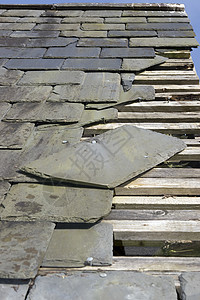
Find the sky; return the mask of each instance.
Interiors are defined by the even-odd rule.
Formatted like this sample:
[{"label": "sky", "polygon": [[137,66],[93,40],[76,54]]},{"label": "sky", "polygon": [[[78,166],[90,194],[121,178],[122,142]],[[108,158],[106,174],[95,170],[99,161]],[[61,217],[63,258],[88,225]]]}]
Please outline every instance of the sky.
[{"label": "sky", "polygon": [[[197,41],[200,43],[200,0],[180,0],[180,2],[177,1],[179,0],[172,1],[174,0],[167,0],[166,3],[182,3],[185,5],[187,14],[188,14],[190,20],[196,34]],[[133,1],[127,0],[96,0],[98,1],[92,0],[69,0],[71,1],[63,0],[59,1],[53,0],[0,0],[0,4],[43,4],[64,3],[117,3],[134,3]],[[192,54],[193,59],[195,64],[196,70],[199,76],[200,76],[200,47],[197,49],[193,49]],[[135,1],[135,3],[158,3],[165,2],[162,0],[137,0],[139,1]]]}]

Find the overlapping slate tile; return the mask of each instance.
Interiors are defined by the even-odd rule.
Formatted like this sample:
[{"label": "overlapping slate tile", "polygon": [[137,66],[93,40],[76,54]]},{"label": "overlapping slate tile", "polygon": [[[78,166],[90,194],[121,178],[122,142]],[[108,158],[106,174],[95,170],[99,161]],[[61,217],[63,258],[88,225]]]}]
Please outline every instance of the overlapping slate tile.
[{"label": "overlapping slate tile", "polygon": [[60,84],[58,85],[64,84],[64,85],[68,84],[77,85],[75,84],[80,84],[83,82],[84,76],[84,72],[78,71],[31,71],[27,71],[23,77],[19,82],[18,84],[21,85],[53,85]]},{"label": "overlapping slate tile", "polygon": [[[21,152],[20,150],[1,150],[0,161],[1,168],[0,169],[0,180],[13,178],[17,176],[17,170],[19,170],[20,165],[22,165],[23,161],[20,160],[20,156]],[[20,163],[21,161],[21,164]]]},{"label": "overlapping slate tile", "polygon": [[30,87],[20,86],[12,85],[14,86],[9,86],[9,88],[6,86],[0,86],[0,102],[13,102],[11,103],[20,102],[42,102],[46,100],[49,96],[52,90],[52,87],[48,86],[42,87],[44,86],[32,86]]},{"label": "overlapping slate tile", "polygon": [[15,83],[22,77],[23,73],[22,71],[17,70],[11,71],[4,68],[0,68],[0,85],[4,85],[7,86]]},{"label": "overlapping slate tile", "polygon": [[56,299],[62,299],[66,296],[66,299],[80,299],[84,298],[88,300],[102,300],[100,299],[108,300],[112,299],[120,300],[124,299],[141,300],[169,300],[167,299],[176,300],[177,298],[175,284],[173,278],[165,275],[157,276],[148,275],[144,273],[129,271],[103,271],[101,272],[80,272],[68,273],[67,275],[61,274],[48,275],[43,277],[39,276],[37,277],[34,285],[27,299],[30,300],[47,299],[51,300]]},{"label": "overlapping slate tile", "polygon": [[11,299],[20,300],[25,299],[27,293],[29,288],[29,281],[27,280],[14,280],[4,279],[0,279],[0,291],[1,299],[3,300],[7,300]]},{"label": "overlapping slate tile", "polygon": [[54,30],[56,31],[50,30],[52,31],[48,30],[50,31],[45,30],[37,31],[21,31],[23,30],[17,31],[17,30],[15,31],[9,36],[14,37],[19,37],[36,38],[40,38],[44,37],[43,38],[47,37],[51,38],[55,37],[54,38],[59,36],[59,31]]},{"label": "overlapping slate tile", "polygon": [[39,16],[41,17],[23,17],[18,19],[17,22],[24,23],[38,23],[36,24],[45,23],[53,23],[57,24],[61,22],[62,20],[62,18],[50,17],[43,17]]},{"label": "overlapping slate tile", "polygon": [[84,47],[113,47],[111,48],[117,47],[121,48],[126,47],[128,47],[128,41],[127,39],[123,39],[119,38],[118,39],[102,38],[82,38],[78,41],[77,46]]},{"label": "overlapping slate tile", "polygon": [[181,299],[186,300],[199,300],[200,298],[200,292],[199,288],[200,274],[199,272],[184,272],[186,273],[182,273],[179,277],[181,289],[180,288],[180,293]]},{"label": "overlapping slate tile", "polygon": [[0,118],[0,122],[9,110],[11,108],[11,104],[4,102],[1,103]]},{"label": "overlapping slate tile", "polygon": [[10,69],[29,70],[59,70],[61,67],[64,61],[65,60],[59,59],[44,59],[40,58],[36,59],[32,59],[26,58],[28,59],[10,59],[5,65],[6,68]]},{"label": "overlapping slate tile", "polygon": [[68,187],[43,184],[22,184],[13,185],[8,195],[2,203],[4,207],[0,215],[1,220],[12,221],[49,221],[56,222],[79,223],[94,223],[104,216],[109,214],[111,208],[113,195],[113,191],[105,189],[97,189],[73,187],[68,186]]},{"label": "overlapping slate tile", "polygon": [[62,23],[104,23],[104,18],[96,17],[91,18],[93,17],[66,17],[62,19]]},{"label": "overlapping slate tile", "polygon": [[41,16],[44,17],[42,16],[49,17],[78,17],[82,15],[83,13],[83,11],[79,9],[75,10],[72,10],[68,9],[66,10],[47,10],[44,12],[43,12]]},{"label": "overlapping slate tile", "polygon": [[33,17],[37,17],[41,15],[44,11],[40,10],[28,9],[24,10],[20,9],[10,9],[1,14],[1,16],[11,16],[26,17],[28,16]]},{"label": "overlapping slate tile", "polygon": [[34,125],[30,123],[23,123],[25,124],[19,123],[12,123],[0,122],[0,134],[1,132],[0,141],[0,149],[22,149],[26,141],[30,135],[34,127]]},{"label": "overlapping slate tile", "polygon": [[183,17],[187,16],[187,15],[185,11],[181,11],[159,10],[145,10],[141,9],[143,10],[125,10],[122,12],[122,16],[127,17]]},{"label": "overlapping slate tile", "polygon": [[112,10],[108,9],[110,10],[87,10],[84,12],[82,16],[85,17],[120,17],[122,13],[122,11],[120,10]]},{"label": "overlapping slate tile", "polygon": [[77,31],[61,31],[60,36],[67,37],[86,37],[84,38],[88,37],[101,38],[106,38],[107,36],[107,32],[106,30],[102,31],[96,31],[92,30],[88,31],[79,30]]},{"label": "overlapping slate tile", "polygon": [[51,30],[55,31],[66,30],[77,30],[81,27],[80,26],[79,24],[39,24],[34,27],[34,30],[49,30],[47,31]]},{"label": "overlapping slate tile", "polygon": [[94,23],[83,23],[81,27],[82,30],[90,30],[99,31],[104,30],[102,31],[107,30],[125,30],[125,24],[106,24],[98,23],[100,24]]},{"label": "overlapping slate tile", "polygon": [[29,49],[25,48],[9,47],[0,47],[0,56],[3,58],[39,58],[43,57],[43,56],[46,51],[46,49],[44,48],[33,48]]},{"label": "overlapping slate tile", "polygon": [[192,28],[191,24],[185,23],[149,23],[145,24],[139,23],[138,24],[134,23],[129,23],[126,25],[126,29],[129,30],[165,30],[192,30]]},{"label": "overlapping slate tile", "polygon": [[148,17],[148,22],[153,23],[165,23],[170,22],[177,23],[175,22],[180,23],[190,23],[190,21],[188,17],[184,17],[182,16],[180,17]]},{"label": "overlapping slate tile", "polygon": [[12,222],[1,222],[0,249],[0,278],[11,278],[26,279],[35,277],[38,269],[41,264],[55,226],[53,223],[44,223],[40,222],[36,223]]},{"label": "overlapping slate tile", "polygon": [[130,41],[129,46],[132,47],[137,47],[139,46],[144,47],[142,46],[151,47],[165,47],[169,48],[178,47],[196,47],[199,45],[195,38],[163,38],[151,37],[149,38],[130,38]]},{"label": "overlapping slate tile", "polygon": [[157,35],[156,31],[150,30],[152,31],[143,31],[145,30],[138,31],[134,30],[136,31],[125,30],[127,31],[120,31],[112,30],[114,31],[109,31],[108,33],[108,37],[112,37],[116,38],[117,37],[146,37],[144,36],[148,37],[152,37],[157,36]]},{"label": "overlapping slate tile", "polygon": [[151,59],[123,59],[122,68],[123,70],[136,71],[141,71],[153,66],[158,65],[167,61],[167,58],[157,55],[156,54],[155,58]]},{"label": "overlapping slate tile", "polygon": [[155,56],[154,49],[152,48],[139,48],[137,45],[137,48],[113,48],[115,49],[109,48],[103,48],[101,52],[100,57],[105,58],[124,58],[128,57],[133,58],[144,58],[148,57],[152,58]]},{"label": "overlapping slate tile", "polygon": [[132,74],[126,73],[122,73],[121,76],[121,83],[123,87],[124,92],[130,91],[129,90],[132,88],[132,84],[135,78],[135,74],[133,72]]},{"label": "overlapping slate tile", "polygon": [[10,188],[10,184],[6,181],[0,181],[0,205],[3,201],[5,196],[9,190]]},{"label": "overlapping slate tile", "polygon": [[120,59],[109,59],[89,58],[81,59],[77,58],[75,59],[71,59],[69,58],[68,60],[67,58],[62,66],[62,69],[71,70],[81,70],[85,71],[89,70],[94,71],[96,70],[101,71],[107,71],[105,70],[111,71],[115,70],[116,71],[120,69],[122,64],[122,60]]},{"label": "overlapping slate tile", "polygon": [[134,17],[136,18],[128,17],[121,17],[119,18],[105,18],[105,23],[147,23],[147,19],[144,17]]},{"label": "overlapping slate tile", "polygon": [[100,110],[96,110],[92,109],[90,110],[88,109],[83,111],[83,113],[80,120],[79,119],[78,125],[79,123],[81,127],[82,126],[90,124],[97,122],[104,122],[108,121],[115,120],[118,118],[118,110],[113,108],[107,108],[109,109]]},{"label": "overlapping slate tile", "polygon": [[[116,73],[103,73],[97,72],[99,73],[87,73],[81,85],[66,85],[60,86],[62,85],[55,86],[54,91],[55,94],[60,95],[55,98],[53,96],[48,101],[58,101],[81,102],[117,102],[119,98],[120,86],[120,75]],[[79,72],[77,71],[65,71],[70,73],[75,72]]]},{"label": "overlapping slate tile", "polygon": [[77,41],[77,38],[69,37],[60,37],[54,38],[53,39],[52,34],[50,38],[40,38],[34,39],[36,38],[30,38],[26,44],[27,47],[47,47],[45,48],[52,47],[59,47],[66,46]]},{"label": "overlapping slate tile", "polygon": [[25,31],[25,30],[29,31],[27,30],[32,30],[35,25],[34,23],[0,23],[0,29],[3,30],[21,30]]},{"label": "overlapping slate tile", "polygon": [[161,37],[169,37],[174,38],[179,37],[177,38],[183,37],[181,38],[195,37],[195,35],[194,31],[190,30],[182,31],[184,30],[180,31],[170,31],[164,30],[166,31],[158,31],[158,35],[159,39]]},{"label": "overlapping slate tile", "polygon": [[46,53],[44,57],[49,58],[55,57],[56,58],[71,58],[69,57],[85,58],[83,57],[95,58],[99,57],[100,52],[100,48],[98,46],[98,48],[94,46],[94,48],[85,47],[83,48],[76,47],[76,45],[75,44],[71,44],[66,47],[58,47],[60,48],[55,47],[49,48]]},{"label": "overlapping slate tile", "polygon": [[25,37],[21,38],[22,37],[17,38],[5,37],[0,37],[0,46],[7,47],[25,47],[27,42],[28,42],[28,38],[23,38]]},{"label": "overlapping slate tile", "polygon": [[[112,264],[112,260],[113,236],[113,230],[112,225],[104,222],[100,223],[92,226],[87,224],[84,225],[78,224],[75,226],[69,224],[67,229],[59,229],[55,230],[53,234],[43,261],[42,266],[49,267],[60,267],[58,266],[67,267],[82,267],[87,264],[91,261],[91,265],[108,265]],[[59,244],[59,247],[56,246]]]},{"label": "overlapping slate tile", "polygon": [[47,178],[51,178],[64,181],[104,187],[112,188],[117,186],[142,173],[166,160],[186,147],[182,141],[175,138],[151,131],[142,129],[129,125],[125,125],[107,132],[96,137],[69,147],[65,150],[49,156],[43,160],[39,159],[23,167],[22,170],[28,173]]},{"label": "overlapping slate tile", "polygon": [[29,122],[36,122],[57,123],[55,122],[72,123],[77,122],[80,120],[82,113],[84,109],[84,105],[79,103],[44,103],[40,104],[36,103],[18,103],[13,105],[9,112],[7,114],[4,119],[6,121]]}]

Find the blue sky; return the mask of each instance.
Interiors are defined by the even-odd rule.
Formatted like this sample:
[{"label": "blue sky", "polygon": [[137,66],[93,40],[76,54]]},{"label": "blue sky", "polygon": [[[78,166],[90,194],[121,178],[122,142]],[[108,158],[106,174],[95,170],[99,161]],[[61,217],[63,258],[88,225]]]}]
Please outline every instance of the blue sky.
[{"label": "blue sky", "polygon": [[[95,2],[102,3],[133,3],[133,1],[125,0],[119,0],[121,1],[113,0],[115,1],[109,0],[98,1],[92,0],[72,0],[68,1],[64,0],[60,1],[52,0],[0,0],[1,5],[2,4],[41,4],[66,3],[97,3]],[[190,19],[192,25],[197,36],[196,37],[199,43],[200,43],[200,0],[182,0],[178,3],[182,3],[185,4],[186,10]],[[200,46],[199,49],[194,49],[192,53],[192,56],[195,63],[196,70],[199,76],[200,76]],[[134,2],[138,3],[158,3],[165,2],[162,0],[139,0]],[[179,1],[168,0],[167,3],[176,3]]]}]

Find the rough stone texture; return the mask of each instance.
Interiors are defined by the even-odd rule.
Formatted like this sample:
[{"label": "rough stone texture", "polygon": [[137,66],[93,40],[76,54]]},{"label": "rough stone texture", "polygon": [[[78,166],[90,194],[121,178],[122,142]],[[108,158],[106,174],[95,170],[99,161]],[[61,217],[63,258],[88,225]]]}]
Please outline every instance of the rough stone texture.
[{"label": "rough stone texture", "polygon": [[157,36],[157,35],[156,31],[150,30],[152,31],[143,31],[145,30],[137,31],[118,31],[112,30],[114,31],[109,31],[108,33],[108,37],[143,37],[147,36],[148,37],[152,37]]},{"label": "rough stone texture", "polygon": [[152,37],[150,38],[130,38],[130,42],[129,46],[132,47],[140,47],[138,46],[144,47],[142,46],[151,47],[165,47],[169,48],[178,47],[196,47],[199,45],[195,38],[162,38]]},{"label": "rough stone texture", "polygon": [[108,108],[110,109],[100,110],[84,110],[80,120],[78,123],[79,124],[82,126],[90,124],[97,122],[104,122],[114,120],[118,118],[118,110],[113,108]]},{"label": "rough stone texture", "polygon": [[184,300],[199,300],[200,298],[200,291],[199,287],[200,277],[200,272],[185,272],[187,273],[182,273],[179,277],[181,287],[180,291],[181,299]]},{"label": "rough stone texture", "polygon": [[[16,171],[19,169],[20,163],[20,158],[21,150],[1,150],[0,161],[1,168],[0,169],[0,180],[7,179],[11,179],[17,176],[17,175]],[[22,165],[22,162],[21,163]]]},{"label": "rough stone texture", "polygon": [[8,182],[4,181],[0,181],[0,205],[3,201],[5,196],[9,190],[10,188],[10,184]]},{"label": "rough stone texture", "polygon": [[23,279],[34,278],[41,263],[52,235],[55,224],[51,223],[44,223],[40,222],[36,223],[31,223],[1,222],[0,251],[0,278],[14,278]]},{"label": "rough stone texture", "polygon": [[35,184],[15,184],[11,189],[9,193],[3,202],[3,208],[1,214],[1,219],[8,221],[47,221],[58,222],[81,223],[93,223],[109,213],[111,209],[113,194],[111,190],[85,188],[69,187],[51,185]]},{"label": "rough stone texture", "polygon": [[121,75],[121,81],[123,88],[124,92],[125,92],[129,91],[132,87],[132,84],[135,78],[135,74],[123,73]]},{"label": "rough stone texture", "polygon": [[29,286],[29,282],[24,280],[16,280],[0,279],[0,290],[1,300],[12,300],[10,299],[20,300],[25,299]]},{"label": "rough stone texture", "polygon": [[29,71],[28,70],[18,84],[23,85],[53,85],[60,84],[58,85],[65,84],[63,85],[70,84],[74,84],[72,85],[80,84],[83,82],[84,76],[84,72],[78,71]]},{"label": "rough stone texture", "polygon": [[[73,85],[57,86],[54,88],[54,92],[59,95],[59,99],[57,96],[57,100],[67,101],[74,102],[117,102],[119,98],[120,86],[120,75],[116,73],[88,73],[85,77],[84,81],[81,85],[77,86]],[[74,71],[68,71],[70,73]]]},{"label": "rough stone texture", "polygon": [[11,108],[11,104],[4,102],[1,103],[0,118],[0,122],[9,110]]},{"label": "rough stone texture", "polygon": [[154,276],[132,271],[104,271],[99,272],[85,272],[67,273],[67,275],[61,274],[48,275],[43,277],[37,277],[34,285],[29,294],[28,300],[37,300],[50,299],[48,300],[61,299],[69,300],[74,299],[82,299],[84,294],[84,299],[91,300],[108,300],[113,299],[120,300],[124,299],[139,300],[177,300],[177,297],[175,288],[175,284],[172,277],[166,276]]},{"label": "rough stone texture", "polygon": [[126,39],[120,39],[100,38],[82,38],[78,41],[77,46],[86,47],[120,47],[127,47],[128,45],[128,40]]},{"label": "rough stone texture", "polygon": [[11,71],[4,68],[0,68],[0,85],[4,85],[7,86],[15,83],[22,77],[23,73],[22,71],[17,70]]},{"label": "rough stone texture", "polygon": [[29,123],[22,124],[12,123],[0,122],[0,130],[1,134],[0,139],[0,149],[22,149],[26,141],[30,135],[34,127],[34,125]]},{"label": "rough stone texture", "polygon": [[86,57],[94,58],[99,57],[100,52],[100,48],[79,48],[74,44],[72,44],[66,47],[53,47],[47,50],[45,57],[55,57],[68,58],[72,57],[82,58]]},{"label": "rough stone texture", "polygon": [[80,120],[82,113],[84,109],[84,105],[77,103],[45,103],[41,104],[35,103],[18,103],[14,104],[3,120],[10,121],[14,120],[18,122],[47,122],[53,123],[57,122],[70,123],[77,122]]},{"label": "rough stone texture", "polygon": [[102,38],[106,38],[107,36],[107,32],[106,30],[102,31],[92,31],[94,30],[88,31],[79,30],[77,31],[61,31],[60,36],[70,37],[74,36],[72,37],[92,37],[97,38],[101,37]]},{"label": "rough stone texture", "polygon": [[120,59],[102,59],[96,58],[98,59],[93,58],[89,58],[81,59],[75,58],[77,59],[66,59],[62,67],[62,69],[73,70],[82,70],[84,71],[89,70],[93,71],[95,70],[104,71],[109,70],[107,71],[118,70],[121,68],[122,60]]},{"label": "rough stone texture", "polygon": [[92,226],[88,226],[88,224],[79,225],[75,226],[69,224],[67,229],[58,229],[54,231],[45,256],[42,265],[48,267],[52,266],[54,267],[58,266],[67,267],[81,267],[87,264],[87,258],[93,258],[92,265],[108,265],[112,264],[113,236],[113,230],[112,225],[107,223],[102,222]]},{"label": "rough stone texture", "polygon": [[98,30],[96,31],[100,30],[98,31],[105,30],[125,30],[125,24],[103,24],[99,23],[101,24],[93,23],[94,24],[90,23],[84,23],[83,25],[82,23],[82,27],[81,25],[82,30],[93,30],[95,31]]},{"label": "rough stone texture", "polygon": [[149,23],[145,24],[139,23],[137,24],[133,23],[129,23],[126,25],[126,29],[129,30],[174,30],[192,30],[192,26],[190,24],[186,23]]},{"label": "rough stone texture", "polygon": [[154,50],[153,48],[115,48],[114,49],[108,48],[103,48],[101,52],[100,57],[105,58],[117,58],[115,57],[123,58],[127,57],[134,58],[141,58],[152,57],[152,59],[155,55]]},{"label": "rough stone texture", "polygon": [[39,58],[43,57],[43,56],[46,51],[46,49],[42,48],[37,48],[25,49],[14,47],[0,47],[0,54],[1,58],[35,58]]},{"label": "rough stone texture", "polygon": [[87,141],[81,142],[73,146],[69,146],[67,149],[55,154],[49,156],[43,160],[39,159],[23,167],[23,170],[31,174],[36,174],[41,177],[52,178],[56,178],[60,180],[90,185],[112,188],[117,186],[148,170],[166,160],[178,152],[184,149],[185,145],[182,141],[175,138],[151,131],[142,129],[129,125],[125,125],[100,135]]},{"label": "rough stone texture", "polygon": [[70,38],[72,37],[66,38],[62,37],[52,38],[52,35],[51,38],[45,38],[29,39],[26,45],[28,46],[26,47],[59,47],[66,46],[77,41],[77,38]]},{"label": "rough stone texture", "polygon": [[167,61],[167,58],[157,55],[156,54],[155,58],[151,59],[123,59],[122,68],[124,70],[137,71],[141,71],[153,66],[158,65]]},{"label": "rough stone texture", "polygon": [[10,69],[29,70],[59,70],[61,67],[64,61],[63,59],[10,59],[5,65],[6,68]]},{"label": "rough stone texture", "polygon": [[35,86],[29,87],[13,86],[9,86],[9,88],[5,86],[0,86],[0,102],[15,102],[41,102],[45,100],[49,97],[51,90],[52,92],[52,87],[47,87]]}]

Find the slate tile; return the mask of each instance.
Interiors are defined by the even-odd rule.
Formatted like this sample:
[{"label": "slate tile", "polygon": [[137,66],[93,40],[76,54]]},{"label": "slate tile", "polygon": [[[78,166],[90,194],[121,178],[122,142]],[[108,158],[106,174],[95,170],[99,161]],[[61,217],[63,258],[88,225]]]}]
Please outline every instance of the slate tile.
[{"label": "slate tile", "polygon": [[117,39],[111,38],[113,39],[105,38],[82,38],[78,41],[77,46],[84,47],[127,47],[128,45],[128,40],[126,39]]},{"label": "slate tile", "polygon": [[34,285],[30,292],[27,299],[31,300],[50,299],[48,300],[61,299],[81,299],[83,294],[85,299],[90,300],[102,300],[100,299],[108,300],[112,299],[119,300],[125,299],[140,300],[169,300],[167,299],[176,300],[177,298],[175,284],[173,278],[165,275],[157,276],[148,275],[142,272],[125,271],[119,270],[121,271],[76,272],[70,273],[68,272],[65,276],[63,273],[44,276],[38,276],[35,281]]},{"label": "slate tile", "polygon": [[44,223],[40,222],[36,223],[31,223],[1,222],[0,253],[0,278],[13,278],[23,279],[34,278],[41,263],[52,235],[55,224],[51,223]]},{"label": "slate tile", "polygon": [[8,10],[2,14],[0,15],[3,16],[10,16],[25,17],[29,16],[30,17],[38,17],[42,14],[43,14],[44,11],[40,10],[35,10],[29,9],[25,10],[19,9],[10,9]]},{"label": "slate tile", "polygon": [[[143,45],[140,45],[136,48],[116,48],[112,49],[108,48],[103,48],[101,52],[100,57],[105,58],[124,58],[128,57],[133,58],[141,58],[152,57],[152,59],[155,55],[154,50],[153,48],[140,48],[138,47]],[[143,40],[143,38],[140,39]]]},{"label": "slate tile", "polygon": [[31,133],[32,133],[34,126],[33,124],[28,123],[22,124],[12,123],[0,122],[0,130],[1,134],[0,139],[0,149],[22,149]]},{"label": "slate tile", "polygon": [[47,30],[47,31],[51,30],[55,31],[64,30],[77,30],[81,27],[80,26],[79,24],[39,24],[34,27],[34,30]]},{"label": "slate tile", "polygon": [[77,41],[77,38],[73,38],[69,37],[69,38],[62,37],[59,37],[55,38],[39,38],[35,39],[33,37],[31,40],[31,37],[26,45],[28,47],[47,47],[45,48],[52,47],[59,47],[66,46]]},{"label": "slate tile", "polygon": [[55,47],[49,48],[46,53],[44,57],[46,58],[50,58],[54,57],[59,58],[68,58],[72,57],[83,58],[87,58],[87,57],[91,58],[95,58],[99,57],[100,52],[100,48],[98,48],[94,46],[94,48],[87,47],[83,48],[76,47],[76,45],[75,44],[71,44],[65,47],[58,47],[60,48]]},{"label": "slate tile", "polygon": [[[8,59],[1,59],[0,57],[0,67],[2,67],[4,65],[7,60]],[[2,69],[4,68],[0,68]]]},{"label": "slate tile", "polygon": [[59,24],[61,22],[62,18],[48,17],[22,17],[17,20],[17,22],[24,23],[35,23],[39,24],[42,23]]},{"label": "slate tile", "polygon": [[95,18],[87,17],[67,17],[62,19],[62,23],[103,23],[104,21],[104,19],[103,18],[93,17]]},{"label": "slate tile", "polygon": [[7,17],[9,16],[5,17],[6,16],[2,17],[0,15],[0,23],[14,23],[16,22],[21,18],[17,17]]},{"label": "slate tile", "polygon": [[80,183],[85,185],[113,188],[131,179],[163,162],[182,150],[187,146],[184,143],[176,138],[151,131],[142,129],[129,125],[125,125],[109,131],[88,140],[79,143],[74,146],[70,146],[64,150],[49,156],[42,160],[39,159],[23,167],[22,170],[30,174],[36,174],[40,177],[57,178],[63,182]]},{"label": "slate tile", "polygon": [[156,31],[143,31],[145,30],[137,31],[118,31],[112,30],[114,31],[109,31],[108,33],[108,37],[143,37],[147,36],[148,37],[152,37],[157,36],[157,35]]},{"label": "slate tile", "polygon": [[133,72],[132,74],[128,73],[121,73],[121,83],[123,87],[124,92],[128,92],[132,87],[132,85],[135,79],[135,75]]},{"label": "slate tile", "polygon": [[195,35],[194,31],[190,30],[186,30],[188,31],[158,31],[158,37],[173,37],[171,38],[175,37],[173,38],[180,37],[184,38],[191,37],[195,37]]},{"label": "slate tile", "polygon": [[[0,161],[1,168],[0,169],[0,179],[2,180],[9,179],[13,178],[17,176],[17,173],[16,173],[19,168],[23,163],[20,159],[21,150],[1,150]],[[21,161],[21,165],[20,163]]]},{"label": "slate tile", "polygon": [[200,280],[200,272],[184,272],[186,273],[182,273],[179,277],[180,285],[181,286],[180,293],[181,299],[186,300],[199,300],[200,298],[199,282]]},{"label": "slate tile", "polygon": [[113,23],[111,24],[116,23],[147,23],[147,19],[144,17],[119,17],[117,18],[105,18],[105,23]]},{"label": "slate tile", "polygon": [[46,51],[46,49],[44,48],[36,48],[32,49],[11,47],[0,47],[0,56],[3,58],[39,58],[43,57],[43,56]]},{"label": "slate tile", "polygon": [[0,116],[0,120],[4,117],[11,107],[11,104],[4,102],[2,102],[1,105]]},{"label": "slate tile", "polygon": [[[11,186],[7,181],[0,181],[0,205],[3,201],[5,196],[9,190]],[[1,291],[1,287],[0,289]]]},{"label": "slate tile", "polygon": [[0,102],[9,102],[13,103],[18,102],[42,102],[46,100],[49,96],[51,91],[52,91],[52,87],[49,86],[45,87],[38,86],[34,87],[11,86],[9,88],[6,86],[0,86]]},{"label": "slate tile", "polygon": [[65,10],[48,10],[41,14],[43,15],[40,16],[51,17],[80,17],[83,13],[83,11],[81,10],[73,10],[67,9]]},{"label": "slate tile", "polygon": [[185,17],[159,17],[161,18],[157,17],[148,17],[148,22],[153,23],[167,23],[167,22],[171,23],[169,22],[174,23],[190,23],[190,22],[189,18]]},{"label": "slate tile", "polygon": [[86,10],[83,15],[83,17],[120,17],[122,13],[122,11],[118,10],[112,10],[108,9],[110,10]]},{"label": "slate tile", "polygon": [[81,118],[78,123],[82,126],[94,123],[100,122],[104,122],[104,123],[112,120],[116,120],[118,117],[118,110],[113,108],[108,108],[110,109],[101,110],[97,111],[99,110],[84,110],[82,115]]},{"label": "slate tile", "polygon": [[35,24],[33,23],[0,23],[0,30],[30,30],[34,28]]},{"label": "slate tile", "polygon": [[14,104],[5,117],[4,120],[8,121],[12,121],[14,120],[18,122],[35,122],[56,123],[60,122],[65,123],[71,123],[78,122],[84,109],[84,105],[77,103],[44,103],[40,104],[36,103],[18,103]]},{"label": "slate tile", "polygon": [[[112,260],[113,236],[113,230],[112,225],[107,223],[101,222],[101,223],[91,226],[86,225],[84,229],[84,224],[75,227],[76,229],[69,225],[69,229],[60,229],[54,231],[45,256],[43,261],[42,266],[47,267],[53,266],[72,267],[83,267],[87,262],[87,258],[92,258],[92,265],[102,266],[103,265],[108,265],[112,264]],[[57,247],[58,243],[61,246]]]},{"label": "slate tile", "polygon": [[75,85],[80,84],[83,82],[85,74],[81,71],[29,71],[25,73],[25,74],[18,84],[21,85],[54,85],[58,84],[60,85],[65,84],[63,85],[70,84]]},{"label": "slate tile", "polygon": [[153,66],[158,65],[167,61],[167,58],[166,58],[162,56],[157,55],[152,59],[123,59],[122,69],[124,70],[137,71],[141,71]]},{"label": "slate tile", "polygon": [[125,10],[122,12],[122,16],[125,17],[183,17],[187,16],[186,12],[184,11],[172,11],[154,10]]},{"label": "slate tile", "polygon": [[64,61],[63,59],[49,59],[43,58],[33,59],[29,58],[23,59],[17,59],[13,58],[15,59],[10,59],[5,65],[6,68],[12,70],[18,69],[21,70],[59,70],[61,67]]},{"label": "slate tile", "polygon": [[105,59],[93,58],[95,59],[89,58],[81,59],[75,58],[77,59],[66,59],[62,67],[62,69],[71,70],[81,70],[85,71],[89,70],[93,71],[95,70],[104,71],[109,70],[107,71],[118,70],[121,68],[122,60],[120,59]]},{"label": "slate tile", "polygon": [[106,30],[125,30],[125,24],[104,24],[98,23],[100,24],[94,23],[84,23],[81,25],[81,29],[84,30],[96,31],[97,29],[97,31]]},{"label": "slate tile", "polygon": [[18,38],[4,37],[0,37],[0,46],[7,47],[25,47],[27,42],[28,42],[28,38]]},{"label": "slate tile", "polygon": [[4,9],[0,9],[0,15],[4,13],[6,10]]},{"label": "slate tile", "polygon": [[89,31],[80,30],[78,31],[61,31],[60,36],[71,37],[92,37],[96,38],[100,37],[105,38],[107,37],[107,32],[106,30],[102,31],[91,31],[93,30]]},{"label": "slate tile", "polygon": [[142,24],[140,23],[136,24],[132,23],[128,23],[126,26],[126,29],[129,30],[192,30],[192,26],[190,24],[186,23],[152,23]]},{"label": "slate tile", "polygon": [[2,36],[3,37],[7,37],[11,35],[10,34],[12,33],[12,30],[0,30],[0,40]]},{"label": "slate tile", "polygon": [[132,47],[140,47],[138,46],[144,47],[142,46],[151,47],[168,47],[166,48],[180,47],[184,48],[185,47],[198,47],[199,43],[197,42],[195,38],[162,38],[153,37],[149,38],[130,38],[130,41],[129,46]]},{"label": "slate tile", "polygon": [[8,70],[4,68],[0,68],[0,85],[3,85],[8,86],[15,83],[21,78],[24,73],[22,71],[16,70]]},{"label": "slate tile", "polygon": [[73,187],[68,186],[68,187],[43,184],[30,184],[23,183],[21,184],[14,184],[3,202],[3,207],[1,214],[1,220],[24,221],[48,221],[55,222],[78,223],[94,223],[110,212],[112,204],[113,195],[113,191],[105,189],[97,189]]},{"label": "slate tile", "polygon": [[25,280],[14,280],[4,279],[0,279],[0,291],[1,299],[3,300],[7,300],[11,299],[20,300],[25,299],[27,293],[29,288],[29,281]]},{"label": "slate tile", "polygon": [[60,96],[59,100],[73,102],[111,102],[115,102],[119,99],[120,83],[120,78],[119,74],[115,73],[102,73],[88,73],[85,77],[84,81],[81,85],[77,86],[73,85],[67,85],[61,86],[59,85],[54,88],[54,92]]},{"label": "slate tile", "polygon": [[44,30],[36,31],[32,30],[34,31],[15,31],[9,36],[14,37],[20,37],[35,38],[50,37],[48,38],[58,37],[59,35],[59,31],[55,31],[51,30],[52,31],[48,30],[50,31]]}]

